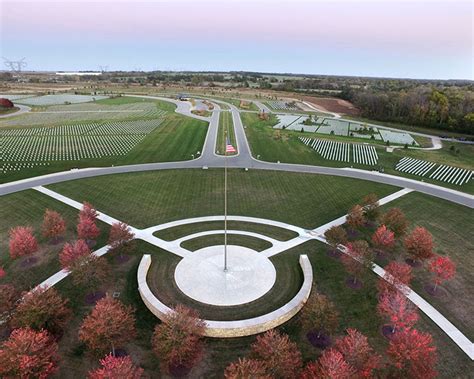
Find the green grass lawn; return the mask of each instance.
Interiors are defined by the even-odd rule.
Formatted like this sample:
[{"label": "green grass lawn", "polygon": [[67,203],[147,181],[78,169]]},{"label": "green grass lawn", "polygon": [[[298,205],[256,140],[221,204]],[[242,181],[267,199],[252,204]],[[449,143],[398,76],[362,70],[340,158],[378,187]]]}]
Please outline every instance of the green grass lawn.
[{"label": "green grass lawn", "polygon": [[105,166],[174,161],[188,160],[192,159],[192,155],[202,150],[207,132],[208,125],[206,122],[183,116],[173,112],[167,114],[159,127],[152,132],[140,143],[131,150],[127,155],[114,157],[108,157],[89,159],[85,159],[78,161],[60,161],[52,162],[47,166],[37,166],[19,171],[12,171],[0,174],[0,183],[13,181],[25,178],[30,177],[68,170],[72,168],[98,167]]},{"label": "green grass lawn", "polygon": [[[84,179],[55,184],[48,187],[78,201],[87,200],[104,212],[136,227],[148,227],[170,221],[186,218],[223,214],[223,192],[224,178],[222,169],[198,170],[172,170],[113,175]],[[382,197],[399,190],[396,187],[354,179],[319,175],[251,170],[247,172],[243,170],[231,169],[228,175],[228,214],[261,217],[285,222],[306,228],[318,226],[343,215],[354,204],[360,201],[366,194],[373,192]]]},{"label": "green grass lawn", "polygon": [[[355,163],[351,159],[350,163],[327,160],[322,157],[309,146],[304,145],[299,139],[300,136],[348,142],[363,143],[367,141],[354,138],[325,135],[314,133],[302,133],[298,131],[278,130],[270,128],[277,123],[275,116],[271,116],[269,120],[260,120],[257,115],[249,113],[241,114],[242,119],[253,156],[264,161],[274,162],[297,163],[302,164],[335,167],[353,167],[368,170],[383,168],[384,172],[390,174],[428,182],[469,193],[474,193],[474,180],[461,186],[447,183],[419,176],[403,173],[394,169],[398,161],[404,157],[408,157],[426,160],[440,164],[446,164],[472,170],[474,166],[474,146],[470,145],[449,143],[445,141],[441,150],[427,151],[412,149],[396,149],[393,153],[388,153],[384,144],[380,142],[374,143],[379,159],[377,166],[364,165]],[[449,148],[454,144],[455,149],[459,149],[459,154]]]},{"label": "green grass lawn", "polygon": [[[273,246],[271,243],[262,239],[256,237],[243,235],[229,234],[227,236],[227,244],[232,245],[243,246],[259,252],[267,249]],[[205,247],[210,246],[224,245],[224,233],[218,234],[198,237],[185,241],[180,245],[184,248],[191,251],[195,251]]]},{"label": "green grass lawn", "polygon": [[124,104],[137,103],[147,102],[151,101],[149,99],[132,97],[126,96],[120,96],[116,97],[113,97],[105,99],[103,99],[95,101],[95,103],[99,104],[112,105],[120,105]]},{"label": "green grass lawn", "polygon": [[[60,270],[58,255],[65,243],[76,239],[76,229],[78,210],[68,206],[34,190],[28,190],[17,193],[6,195],[0,197],[0,207],[2,214],[0,221],[0,265],[7,271],[7,277],[0,279],[0,283],[7,282],[13,282],[20,290],[26,290],[46,279],[51,275]],[[34,233],[39,245],[39,251],[32,256],[37,259],[37,263],[31,267],[22,267],[23,257],[15,260],[10,259],[8,244],[10,228],[16,226],[30,226],[34,228]],[[65,220],[67,228],[64,239],[55,245],[51,243],[41,235],[41,227],[44,213],[47,208],[59,212]],[[108,237],[109,226],[99,221],[98,225],[101,230],[101,235],[97,241],[97,248],[105,245]]]},{"label": "green grass lawn", "polygon": [[454,279],[442,285],[443,289],[447,292],[447,296],[439,297],[433,297],[426,292],[423,286],[431,281],[431,274],[425,269],[415,269],[416,279],[413,286],[417,292],[434,306],[472,340],[474,339],[474,321],[470,310],[474,301],[474,295],[472,290],[474,286],[474,242],[471,234],[474,229],[474,210],[446,201],[418,193],[411,193],[386,205],[384,209],[395,207],[400,208],[412,222],[410,227],[421,226],[426,228],[433,234],[435,245],[435,253],[443,255],[448,255],[457,266],[457,272]]},{"label": "green grass lawn", "polygon": [[[186,224],[158,231],[154,233],[154,235],[167,241],[171,241],[192,234],[204,231],[213,230],[224,230],[224,221],[212,221],[210,222],[204,222],[200,223]],[[285,241],[297,237],[297,233],[293,231],[270,225],[261,224],[236,221],[228,221],[227,224],[228,230],[240,230],[258,233],[277,240]]]},{"label": "green grass lawn", "polygon": [[[226,135],[228,136],[231,144],[237,151],[237,147],[235,135],[234,128],[232,120],[232,114],[229,112],[221,112],[220,114],[216,148],[216,153],[220,155],[224,155],[226,147]],[[234,155],[238,153],[229,153],[226,155]]]}]

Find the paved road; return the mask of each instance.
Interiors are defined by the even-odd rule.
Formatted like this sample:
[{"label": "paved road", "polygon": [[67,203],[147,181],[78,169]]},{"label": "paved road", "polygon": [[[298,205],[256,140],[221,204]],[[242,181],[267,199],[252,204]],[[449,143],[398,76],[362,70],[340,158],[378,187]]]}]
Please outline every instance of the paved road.
[{"label": "paved road", "polygon": [[[227,165],[231,168],[244,168],[320,174],[363,179],[375,182],[393,185],[398,187],[411,189],[469,207],[474,209],[474,196],[461,192],[432,184],[401,177],[379,173],[378,172],[347,168],[337,168],[280,163],[263,162],[252,157],[249,145],[241,119],[239,110],[231,104],[227,104],[232,114],[239,154],[231,157],[227,157]],[[171,169],[201,168],[205,166],[211,168],[221,168],[225,166],[224,157],[215,154],[220,113],[219,101],[214,101],[216,110],[211,117],[203,117],[191,114],[191,103],[162,97],[152,96],[136,96],[171,102],[177,105],[176,112],[194,118],[209,122],[209,126],[202,154],[199,158],[190,161],[155,163],[110,167],[91,168],[67,171],[21,180],[0,185],[0,195],[8,194],[35,187],[76,179],[112,174]]]},{"label": "paved road", "polygon": [[24,113],[26,113],[30,111],[31,109],[30,107],[25,105],[15,104],[15,107],[19,108],[19,110],[13,113],[11,113],[0,115],[0,118],[7,118],[20,115]]}]

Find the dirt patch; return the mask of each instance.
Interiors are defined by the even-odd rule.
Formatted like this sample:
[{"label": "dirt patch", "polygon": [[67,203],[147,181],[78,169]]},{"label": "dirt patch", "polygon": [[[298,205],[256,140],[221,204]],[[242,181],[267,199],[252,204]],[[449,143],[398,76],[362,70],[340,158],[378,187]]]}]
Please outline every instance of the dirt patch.
[{"label": "dirt patch", "polygon": [[345,100],[334,98],[323,98],[308,96],[297,96],[300,100],[305,101],[314,105],[324,111],[326,111],[355,116],[359,115],[359,110],[351,103]]}]

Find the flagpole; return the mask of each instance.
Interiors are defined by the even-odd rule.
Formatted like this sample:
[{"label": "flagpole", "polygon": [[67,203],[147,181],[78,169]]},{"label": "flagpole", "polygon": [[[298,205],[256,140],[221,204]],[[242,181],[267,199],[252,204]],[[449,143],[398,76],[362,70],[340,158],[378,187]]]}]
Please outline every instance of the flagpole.
[{"label": "flagpole", "polygon": [[225,147],[225,175],[224,196],[224,221],[225,225],[224,242],[224,272],[227,272],[227,141],[227,126],[226,124],[225,137],[224,135]]}]

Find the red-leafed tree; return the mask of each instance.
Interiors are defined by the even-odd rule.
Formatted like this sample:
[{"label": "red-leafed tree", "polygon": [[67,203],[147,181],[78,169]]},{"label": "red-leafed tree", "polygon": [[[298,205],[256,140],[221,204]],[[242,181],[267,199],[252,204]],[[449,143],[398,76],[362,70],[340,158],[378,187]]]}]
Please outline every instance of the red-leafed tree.
[{"label": "red-leafed tree", "polygon": [[33,234],[33,228],[29,227],[17,226],[19,227],[12,228],[9,233],[10,238],[9,245],[10,255],[12,259],[32,254],[38,250],[38,246],[37,241]]},{"label": "red-leafed tree", "polygon": [[420,261],[431,258],[433,255],[433,241],[431,233],[423,227],[416,227],[409,236],[405,237],[404,245],[407,252],[410,256],[412,260],[416,261]]},{"label": "red-leafed tree", "polygon": [[327,349],[321,356],[316,364],[310,363],[303,372],[302,379],[309,379],[320,378],[329,379],[351,379],[356,377],[357,372],[344,358],[340,352],[334,349]]},{"label": "red-leafed tree", "polygon": [[394,232],[388,229],[385,225],[381,225],[374,233],[372,237],[372,242],[375,247],[382,249],[389,249],[393,247],[395,243],[395,237]]},{"label": "red-leafed tree", "polygon": [[205,322],[199,318],[199,314],[194,310],[182,305],[177,305],[173,311],[168,313],[163,319],[163,322],[155,327],[154,333],[152,339],[153,350],[159,359],[166,364],[166,368],[170,372],[181,368],[188,369],[192,367],[201,359],[203,351],[203,345],[202,336],[205,330]]},{"label": "red-leafed tree", "polygon": [[325,296],[313,290],[307,302],[302,309],[300,313],[300,318],[303,330],[307,333],[313,331],[317,331],[319,338],[323,332],[324,333],[332,334],[337,328],[339,321],[338,319],[339,315],[335,305]]},{"label": "red-leafed tree", "polygon": [[437,358],[436,347],[433,342],[432,336],[428,333],[419,332],[415,329],[407,329],[399,332],[391,339],[387,353],[391,359],[395,368],[397,369],[398,373],[397,377],[423,379],[435,378],[438,375],[435,369]]},{"label": "red-leafed tree", "polygon": [[108,261],[103,257],[99,257],[93,254],[88,254],[79,257],[72,263],[69,269],[71,273],[73,283],[77,286],[85,288],[95,294],[98,289],[108,278],[111,270]]},{"label": "red-leafed tree", "polygon": [[374,255],[367,242],[363,240],[358,240],[347,244],[347,254],[342,255],[342,262],[344,266],[349,273],[353,278],[353,283],[360,282],[362,281],[362,277],[372,268],[373,264]]},{"label": "red-leafed tree", "polygon": [[115,355],[115,348],[126,343],[134,338],[136,334],[135,323],[135,319],[132,308],[124,305],[120,301],[108,296],[99,300],[92,311],[84,320],[79,331],[79,339],[87,345],[89,349],[98,352],[112,351],[112,355]]},{"label": "red-leafed tree", "polygon": [[17,300],[18,300],[20,295],[18,290],[11,284],[2,284],[0,287],[0,320],[9,320],[16,305]]},{"label": "red-leafed tree", "polygon": [[79,215],[79,219],[81,219],[85,218],[90,219],[94,221],[97,219],[98,215],[98,213],[90,203],[84,201],[82,209],[80,211]]},{"label": "red-leafed tree", "polygon": [[379,315],[386,318],[390,321],[392,328],[392,332],[401,330],[412,327],[417,322],[419,317],[416,306],[401,292],[398,291],[384,292],[380,297],[377,308]]},{"label": "red-leafed tree", "polygon": [[438,255],[431,260],[428,267],[429,271],[433,274],[434,278],[433,280],[435,284],[434,291],[436,291],[438,285],[442,284],[442,283],[451,279],[455,276],[456,272],[456,267],[455,265],[448,256],[440,256]]},{"label": "red-leafed tree", "polygon": [[1,279],[6,276],[6,272],[2,266],[0,266],[0,279]]},{"label": "red-leafed tree", "polygon": [[406,233],[409,223],[404,214],[399,208],[392,208],[382,216],[381,219],[381,223],[385,225],[389,229],[394,232],[395,236],[398,238],[402,237]]},{"label": "red-leafed tree", "polygon": [[360,228],[361,227],[365,225],[366,221],[364,210],[361,206],[357,204],[350,209],[346,217],[346,221],[349,226],[354,229]]},{"label": "red-leafed tree", "polygon": [[130,227],[126,224],[122,222],[118,222],[111,225],[108,242],[112,249],[119,249],[121,250],[125,247],[133,240],[135,236]]},{"label": "red-leafed tree", "polygon": [[379,200],[377,195],[373,193],[367,195],[363,198],[361,206],[362,205],[363,206],[365,215],[368,219],[373,221],[377,220],[380,216]]},{"label": "red-leafed tree", "polygon": [[82,257],[90,254],[91,252],[87,244],[84,240],[79,239],[72,244],[67,242],[60,253],[59,258],[62,269],[70,270],[73,265],[76,261],[78,259]]},{"label": "red-leafed tree", "polygon": [[225,370],[224,377],[227,379],[245,379],[250,378],[267,379],[271,379],[273,378],[266,373],[266,367],[264,363],[260,361],[254,359],[242,358],[244,359],[239,358],[237,362],[231,363]]},{"label": "red-leafed tree", "polygon": [[302,367],[302,359],[301,354],[296,344],[290,340],[286,334],[281,334],[277,331],[272,329],[261,335],[257,336],[256,340],[251,347],[251,358],[258,360],[264,363],[266,369],[266,373],[272,377],[281,378],[296,378]]},{"label": "red-leafed tree", "polygon": [[61,334],[71,315],[71,311],[67,306],[68,300],[62,298],[54,287],[39,287],[31,291],[24,294],[15,311],[12,318],[12,325],[17,328],[20,327],[29,327],[35,330],[47,329],[52,334],[57,336]]},{"label": "red-leafed tree", "polygon": [[361,378],[372,378],[375,370],[381,367],[381,357],[377,354],[375,352],[368,342],[367,337],[355,329],[347,329],[347,336],[345,336],[336,340],[334,348],[341,353],[345,361],[351,365],[357,372],[357,376]]},{"label": "red-leafed tree", "polygon": [[405,295],[409,286],[413,276],[412,273],[412,268],[407,264],[393,261],[384,267],[385,272],[383,276],[377,283],[377,287],[380,295],[384,294],[386,292],[402,291]]},{"label": "red-leafed tree", "polygon": [[100,230],[97,226],[94,219],[84,217],[79,219],[79,222],[77,226],[77,232],[78,236],[80,239],[84,239],[90,241],[94,241],[100,234]]},{"label": "red-leafed tree", "polygon": [[336,249],[338,245],[347,243],[347,234],[345,230],[345,229],[340,226],[332,226],[332,227],[326,230],[324,234],[325,238],[329,245],[335,249]]},{"label": "red-leafed tree", "polygon": [[62,217],[58,212],[52,210],[46,209],[43,220],[42,229],[42,234],[45,238],[49,238],[56,242],[59,237],[64,235],[66,229],[66,225],[65,221]]},{"label": "red-leafed tree", "polygon": [[14,329],[8,340],[4,341],[0,346],[0,377],[7,378],[46,378],[53,374],[57,369],[58,355],[58,345],[47,331],[35,331],[29,328]]},{"label": "red-leafed tree", "polygon": [[143,369],[139,367],[135,366],[130,357],[131,356],[119,357],[115,357],[112,355],[107,355],[106,357],[100,360],[101,367],[89,373],[89,379],[139,379],[143,377]]}]

